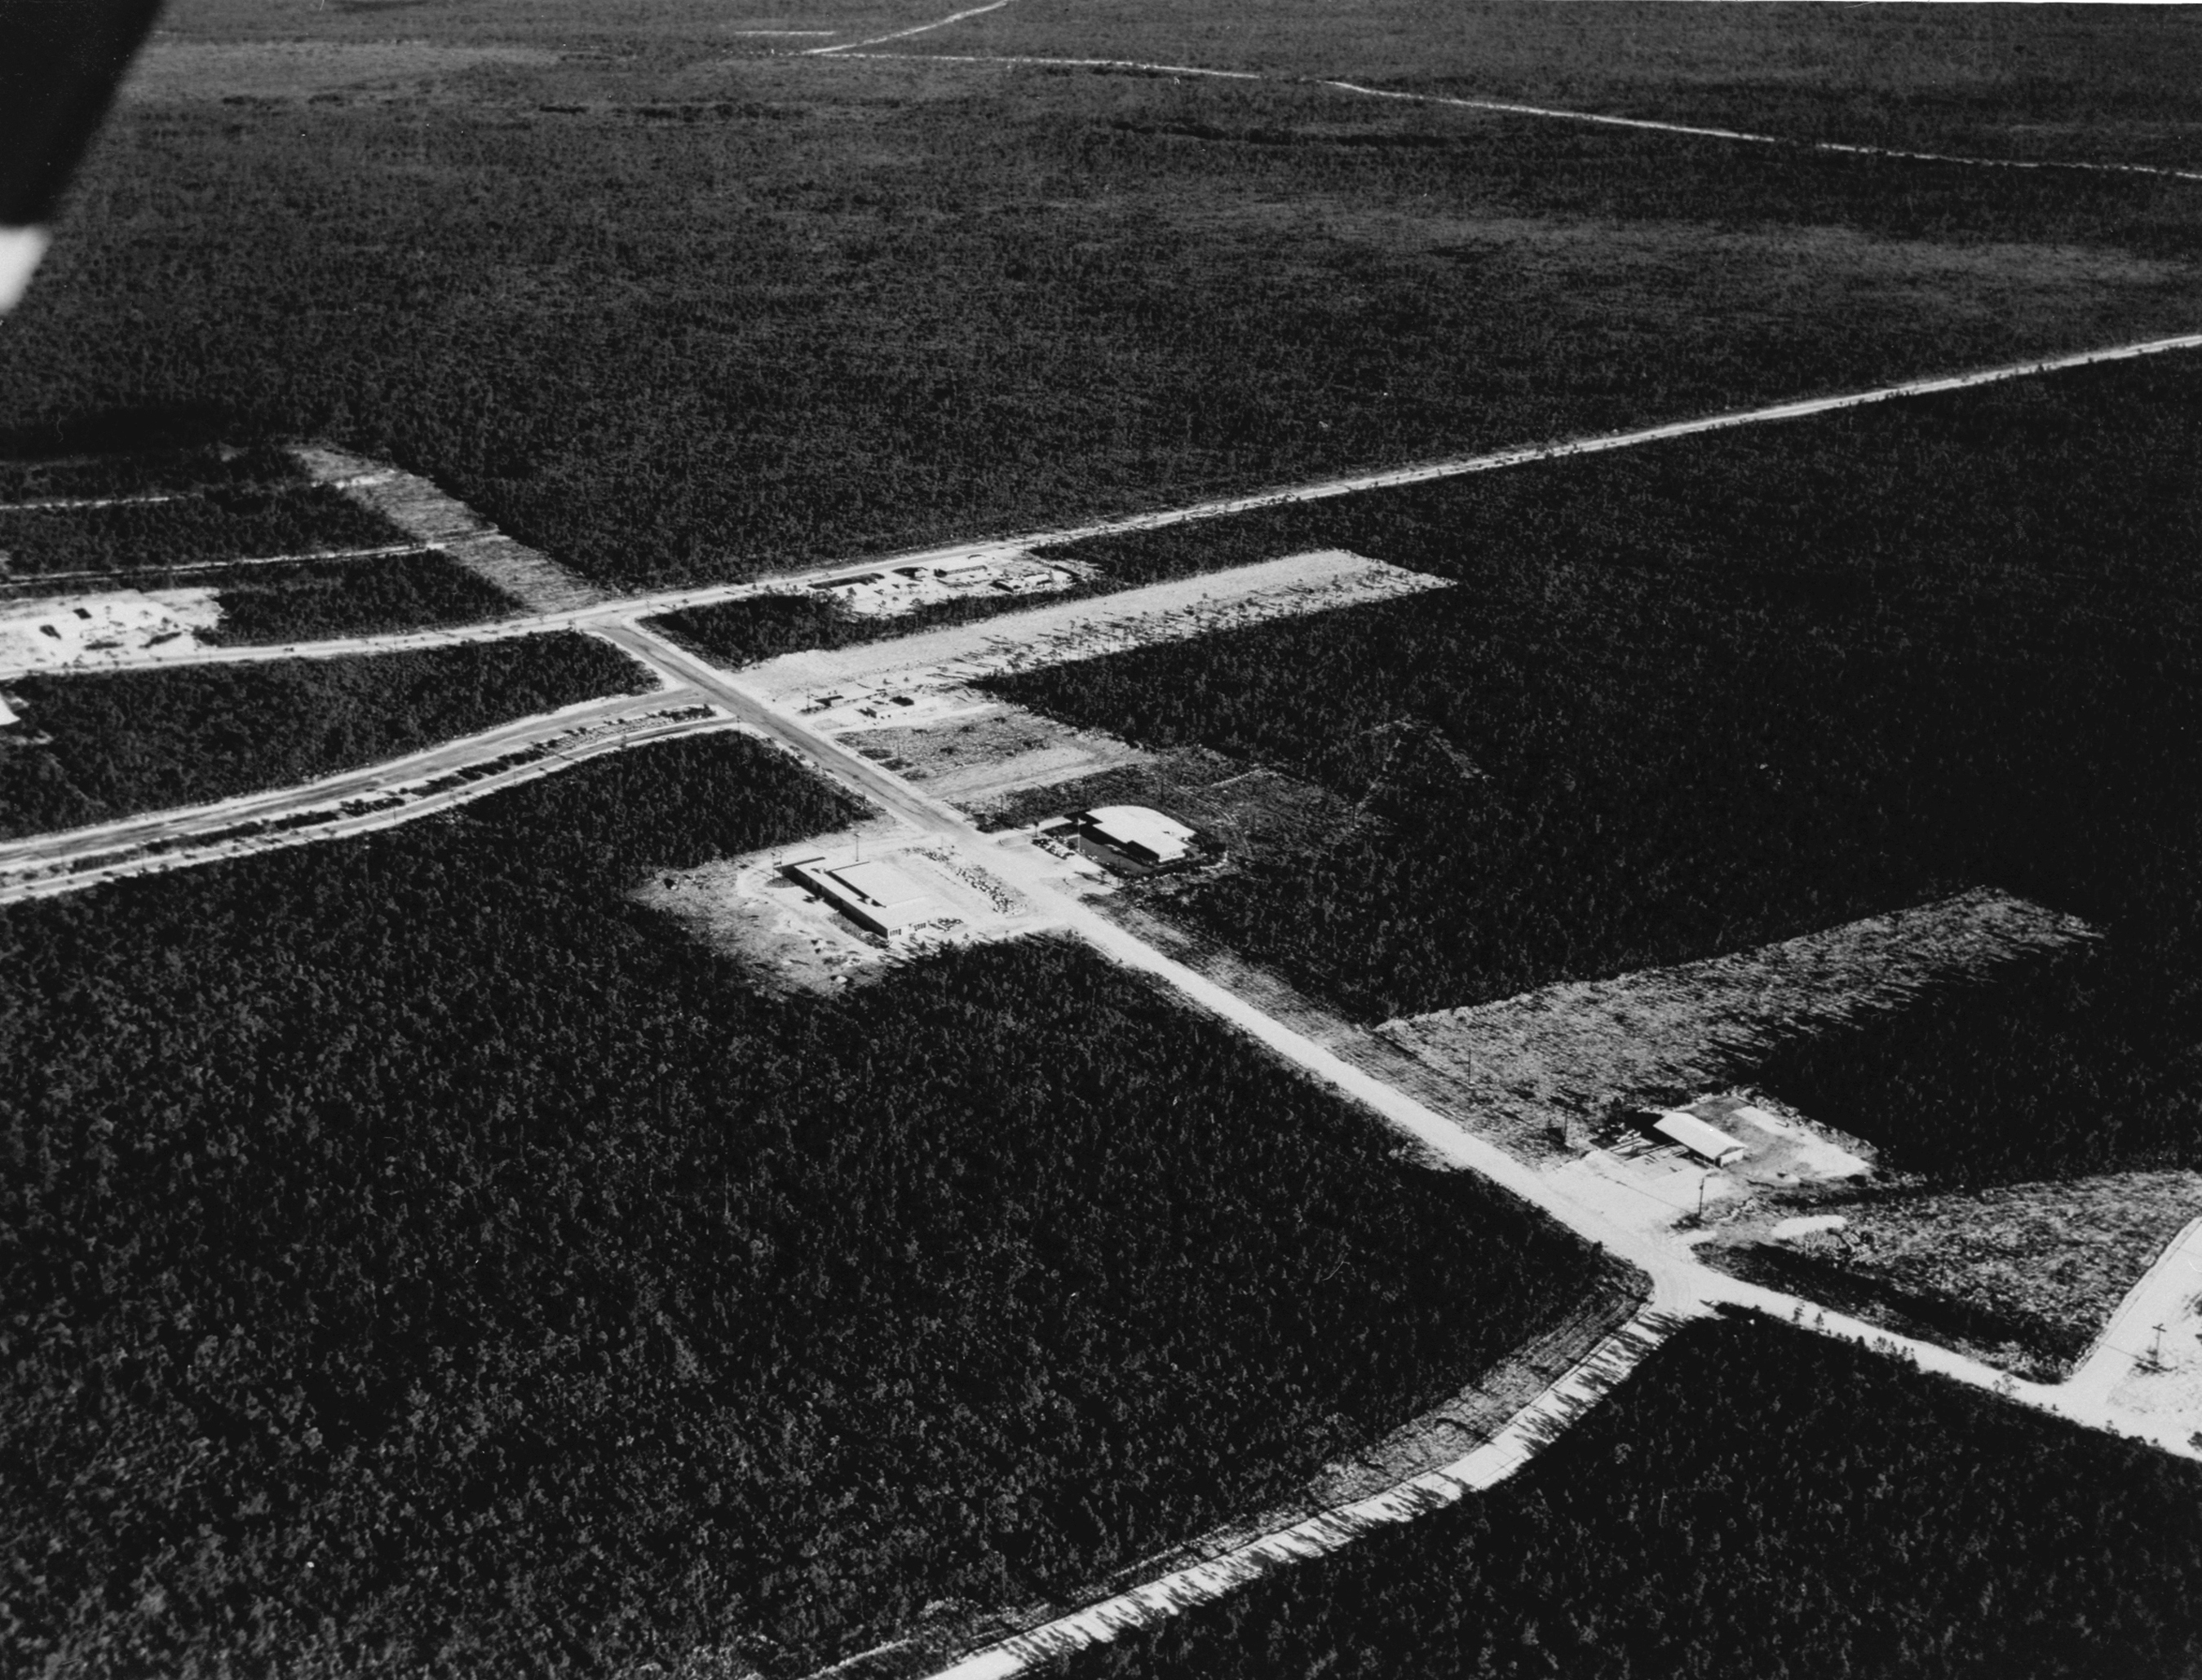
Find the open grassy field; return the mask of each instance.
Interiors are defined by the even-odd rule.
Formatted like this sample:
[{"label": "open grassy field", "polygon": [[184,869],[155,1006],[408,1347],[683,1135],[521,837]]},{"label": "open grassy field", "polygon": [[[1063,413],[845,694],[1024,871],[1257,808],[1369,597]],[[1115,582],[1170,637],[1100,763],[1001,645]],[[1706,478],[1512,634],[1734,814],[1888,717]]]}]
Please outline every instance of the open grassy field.
[{"label": "open grassy field", "polygon": [[2202,1567],[2202,1481],[2193,1465],[2034,1416],[1853,1348],[1761,1320],[1689,1328],[1511,1483],[1116,1644],[1098,1648],[1069,1665],[1072,1675],[1297,1680],[1301,1677],[1711,1677],[1791,1675],[2037,1680],[2050,1676],[2175,1680],[2202,1660],[2202,1616],[2186,1585]]},{"label": "open grassy field", "polygon": [[649,689],[651,679],[627,656],[594,638],[566,634],[367,657],[15,678],[8,685],[23,722],[0,737],[0,836],[36,834],[296,783],[409,752],[508,721],[597,697]]},{"label": "open grassy field", "polygon": [[1124,57],[1295,76],[1350,79],[1416,92],[1516,99],[1628,116],[1744,128],[1792,138],[2028,158],[2050,156],[2202,167],[2202,38],[2178,12],[2159,8],[1955,9],[1908,3],[1847,9],[1805,4],[1686,9],[1655,4],[1569,5],[1452,4],[1441,0],[1370,0],[1345,9],[1318,0],[1262,0],[1167,10],[1132,0],[1016,0],[1000,10],[889,46],[896,51]]},{"label": "open grassy field", "polygon": [[795,1674],[910,1624],[1076,1593],[1098,1573],[1298,1487],[1562,1320],[1604,1274],[1587,1250],[1475,1177],[1417,1168],[1339,1100],[1074,946],[1025,942],[929,961],[834,1004],[776,1002],[628,894],[643,877],[845,824],[849,804],[764,746],[723,735],[629,752],[385,834],[132,881],[0,913],[0,1446],[22,1484],[0,1518],[6,1667],[62,1672],[629,1673],[694,1658]]},{"label": "open grassy field", "polygon": [[2192,327],[2202,186],[1883,165],[1385,104],[1315,87],[764,56],[739,21],[700,7],[646,9],[615,27],[582,6],[489,6],[363,13],[182,6],[170,20],[197,52],[225,33],[491,39],[539,54],[454,59],[272,90],[262,49],[227,95],[218,54],[164,81],[153,74],[101,143],[49,270],[9,327],[0,454],[69,452],[91,434],[321,438],[425,474],[551,558],[618,585],[729,576],[1480,445],[1511,443]]},{"label": "open grassy field", "polygon": [[2193,363],[2074,374],[1091,543],[1076,551],[1098,563],[1190,546],[1234,561],[1328,545],[1456,578],[1459,587],[1429,596],[996,681],[1005,698],[1153,746],[1206,746],[1317,781],[1363,807],[1363,818],[1296,860],[1257,866],[1173,901],[1198,927],[1369,1019],[1478,1002],[1546,984],[1711,956],[1983,883],[2158,940],[2199,924],[2189,860],[2197,828],[2198,586],[2188,557],[2202,511],[2188,464],[2202,435]]}]

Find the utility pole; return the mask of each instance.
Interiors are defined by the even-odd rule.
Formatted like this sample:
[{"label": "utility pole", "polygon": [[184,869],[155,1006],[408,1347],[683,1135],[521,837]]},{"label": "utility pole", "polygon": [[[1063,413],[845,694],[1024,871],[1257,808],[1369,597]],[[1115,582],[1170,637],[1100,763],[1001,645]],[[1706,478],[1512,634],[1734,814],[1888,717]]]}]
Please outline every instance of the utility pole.
[{"label": "utility pole", "polygon": [[2162,1357],[2162,1341],[2165,1327],[2164,1323],[2158,1323],[2153,1328],[2153,1341],[2151,1351],[2142,1368],[2153,1373],[2164,1370]]}]

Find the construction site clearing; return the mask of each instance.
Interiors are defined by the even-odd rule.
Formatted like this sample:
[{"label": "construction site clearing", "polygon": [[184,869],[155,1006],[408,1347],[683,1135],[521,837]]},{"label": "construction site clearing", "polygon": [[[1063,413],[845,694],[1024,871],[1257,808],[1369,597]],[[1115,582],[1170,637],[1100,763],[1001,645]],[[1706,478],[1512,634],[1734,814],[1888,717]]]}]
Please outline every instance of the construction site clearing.
[{"label": "construction site clearing", "polygon": [[1044,594],[1070,589],[1095,577],[1098,569],[1087,563],[1062,560],[1043,563],[1018,550],[1004,552],[979,551],[945,561],[890,567],[814,581],[808,587],[856,617],[904,616],[927,605],[993,595]]},{"label": "construction site clearing", "polygon": [[[878,819],[839,834],[819,837],[792,851],[786,847],[656,874],[635,892],[636,901],[672,917],[698,939],[735,961],[753,983],[767,992],[832,994],[930,952],[951,946],[1014,937],[1051,926],[1051,918],[997,876],[957,857],[951,850],[889,819]],[[1098,865],[1067,864],[1065,878],[1101,879]]]},{"label": "construction site clearing", "polygon": [[991,703],[971,686],[989,678],[1451,587],[1449,581],[1334,549],[1295,555],[874,642],[784,655],[745,669],[744,682],[823,733],[837,735],[886,725],[909,725],[963,715]]},{"label": "construction site clearing", "polygon": [[197,651],[203,645],[196,633],[215,628],[222,613],[213,590],[203,587],[157,591],[115,590],[68,594],[0,603],[0,678],[61,670],[95,662],[103,656],[138,653],[158,646],[177,653]]}]

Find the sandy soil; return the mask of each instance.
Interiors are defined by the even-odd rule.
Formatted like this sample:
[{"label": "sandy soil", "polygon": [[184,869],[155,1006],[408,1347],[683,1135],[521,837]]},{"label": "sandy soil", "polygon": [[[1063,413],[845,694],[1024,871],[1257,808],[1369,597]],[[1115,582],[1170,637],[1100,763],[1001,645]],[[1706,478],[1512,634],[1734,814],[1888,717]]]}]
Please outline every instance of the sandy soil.
[{"label": "sandy soil", "polygon": [[158,646],[180,652],[200,650],[194,632],[212,628],[221,619],[221,609],[211,589],[187,588],[147,592],[121,590],[59,596],[0,604],[0,671],[13,675],[68,669],[119,652],[132,652]]},{"label": "sandy soil", "polygon": [[2100,1400],[2128,1416],[2188,1432],[2190,1442],[2202,1447],[2202,1217],[2198,1217],[2161,1253],[2120,1306],[2066,1387],[2076,1396]]},{"label": "sandy soil", "polygon": [[[1027,897],[986,869],[888,819],[854,829],[683,870],[657,872],[634,891],[635,901],[670,916],[692,935],[734,960],[762,991],[829,995],[878,977],[913,958],[948,945],[1009,937],[1035,930],[1049,921]],[[884,937],[862,928],[815,895],[780,874],[781,864],[821,856],[846,858],[860,852],[864,859],[887,858],[933,900],[934,914],[921,925]]]},{"label": "sandy soil", "polygon": [[1503,1105],[1599,1117],[1617,1104],[1645,1099],[1676,1101],[1729,1080],[1759,1051],[1785,1037],[1872,1012],[1899,1008],[1927,986],[1981,974],[1999,964],[2093,937],[2082,921],[1984,888],[1928,905],[1875,917],[1731,956],[1595,981],[1569,982],[1493,1004],[1397,1019],[1377,1029],[1403,1049]]},{"label": "sandy soil", "polygon": [[1446,581],[1338,551],[1326,551],[1282,558],[851,647],[786,655],[744,671],[745,686],[808,712],[815,726],[833,732],[874,726],[896,696],[965,685],[987,676],[1089,658],[1292,616],[1450,587]]}]

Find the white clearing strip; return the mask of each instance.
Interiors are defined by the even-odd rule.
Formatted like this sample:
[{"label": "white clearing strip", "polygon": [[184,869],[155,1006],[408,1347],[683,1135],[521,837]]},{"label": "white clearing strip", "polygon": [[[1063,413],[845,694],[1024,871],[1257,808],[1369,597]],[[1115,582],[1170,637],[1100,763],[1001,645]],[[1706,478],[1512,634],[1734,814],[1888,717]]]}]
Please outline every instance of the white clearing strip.
[{"label": "white clearing strip", "polygon": [[423,545],[442,549],[458,564],[536,613],[568,611],[602,602],[602,592],[536,551],[517,542],[426,479],[376,463],[322,448],[296,447],[289,452],[316,482],[337,488]]},{"label": "white clearing strip", "polygon": [[[1801,419],[1901,398],[1932,395],[2086,367],[2202,349],[2202,332],[2014,363],[1969,372],[1715,415],[1635,430],[1387,469],[1009,537],[969,539],[944,545],[863,558],[737,584],[705,585],[605,600],[584,586],[569,605],[536,607],[522,616],[456,628],[392,633],[284,645],[138,649],[103,655],[94,663],[106,669],[173,663],[216,663],[291,657],[321,657],[515,637],[558,628],[594,628],[640,617],[787,591],[807,580],[824,579],[860,566],[868,570],[1010,554],[1099,537],[1160,528],[1285,504],[1334,498],[1763,423]],[[384,469],[331,478],[331,482],[367,487],[390,483],[401,475]],[[464,563],[467,557],[455,541],[421,536]],[[21,671],[0,657],[0,681]]]},{"label": "white clearing strip", "polygon": [[1383,1493],[1333,1509],[980,1650],[940,1672],[936,1680],[1004,1680],[1223,1597],[1275,1571],[1339,1552],[1374,1530],[1404,1524],[1495,1486],[1511,1476],[1636,1368],[1686,1320],[1674,1314],[1646,1311],[1605,1341],[1481,1446],[1439,1469],[1415,1477]]},{"label": "white clearing strip", "polygon": [[821,710],[876,697],[1087,658],[1258,623],[1451,587],[1445,580],[1339,551],[1322,551],[1238,567],[854,646],[782,656],[744,672],[745,684],[781,700]]},{"label": "white clearing strip", "polygon": [[1004,9],[1010,0],[992,0],[990,3],[969,9],[933,21],[843,45],[807,49],[802,56],[841,55],[864,47],[871,46],[930,32],[969,18]]}]

